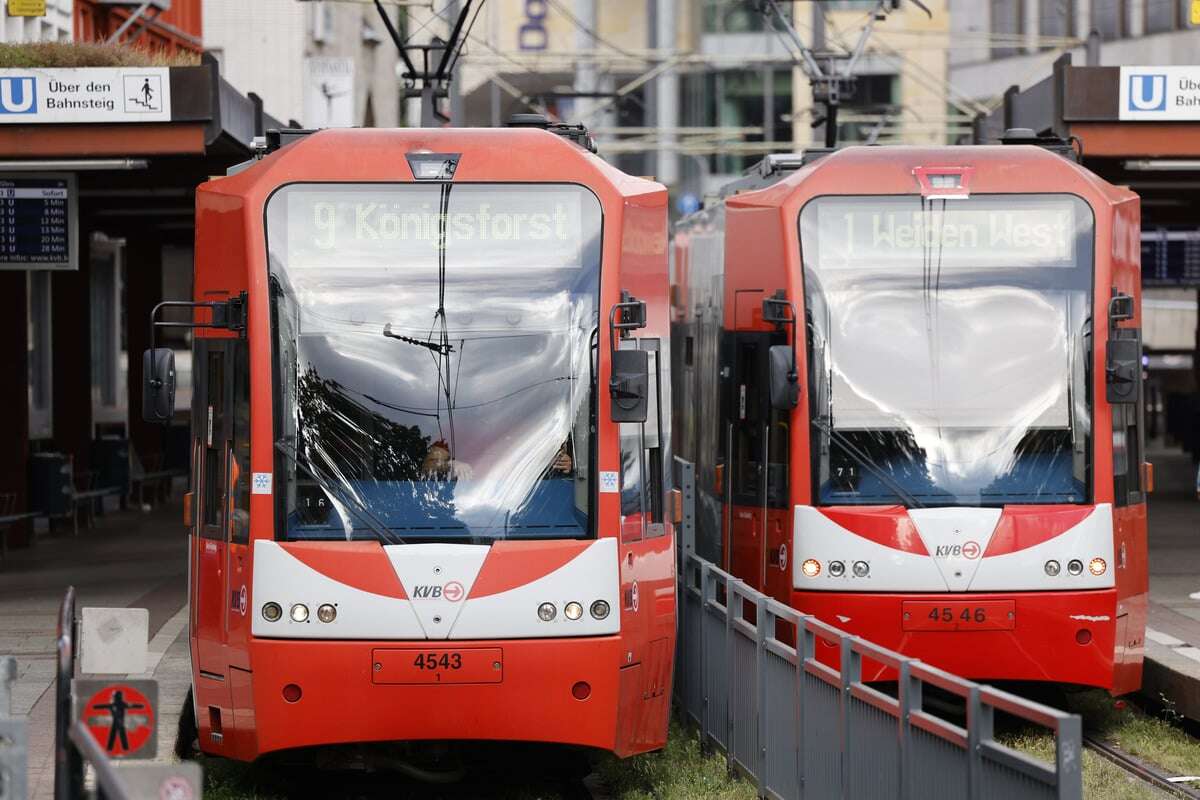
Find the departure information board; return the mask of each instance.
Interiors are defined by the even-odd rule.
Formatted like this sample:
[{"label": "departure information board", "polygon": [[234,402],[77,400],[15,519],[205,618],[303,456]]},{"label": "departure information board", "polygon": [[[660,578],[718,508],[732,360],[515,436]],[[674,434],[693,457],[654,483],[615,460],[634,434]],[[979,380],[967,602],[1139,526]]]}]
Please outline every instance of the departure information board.
[{"label": "departure information board", "polygon": [[72,175],[32,175],[0,176],[0,269],[44,269],[73,270],[78,268],[76,201],[76,183]]},{"label": "departure information board", "polygon": [[1148,286],[1200,287],[1200,228],[1143,228],[1141,241],[1142,263],[1142,284]]}]

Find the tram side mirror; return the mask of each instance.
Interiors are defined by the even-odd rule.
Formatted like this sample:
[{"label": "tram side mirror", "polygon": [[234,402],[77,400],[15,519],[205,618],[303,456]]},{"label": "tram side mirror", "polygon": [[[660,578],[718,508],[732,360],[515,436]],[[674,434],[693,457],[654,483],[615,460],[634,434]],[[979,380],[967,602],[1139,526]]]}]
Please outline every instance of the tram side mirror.
[{"label": "tram side mirror", "polygon": [[611,404],[611,419],[615,422],[643,423],[647,421],[649,393],[649,353],[643,350],[621,349],[612,352],[612,376],[610,384]]},{"label": "tram side mirror", "polygon": [[799,397],[799,383],[794,364],[792,347],[788,345],[774,345],[769,348],[769,389],[772,409],[789,411],[796,407]]},{"label": "tram side mirror", "polygon": [[147,422],[168,422],[174,414],[176,377],[174,351],[170,348],[153,348],[144,351],[143,362],[143,386],[142,401],[143,419]]},{"label": "tram side mirror", "polygon": [[1111,404],[1133,404],[1138,400],[1141,372],[1141,343],[1139,338],[1109,339],[1107,345],[1106,368],[1106,399]]}]

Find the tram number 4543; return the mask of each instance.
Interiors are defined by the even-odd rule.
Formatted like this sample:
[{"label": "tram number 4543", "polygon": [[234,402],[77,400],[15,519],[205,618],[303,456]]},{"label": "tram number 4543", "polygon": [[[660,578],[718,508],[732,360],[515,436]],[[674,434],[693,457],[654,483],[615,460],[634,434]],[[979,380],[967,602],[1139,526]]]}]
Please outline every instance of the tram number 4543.
[{"label": "tram number 4543", "polygon": [[458,670],[462,668],[462,656],[458,653],[422,653],[417,654],[412,664],[417,669],[430,671],[441,670]]}]

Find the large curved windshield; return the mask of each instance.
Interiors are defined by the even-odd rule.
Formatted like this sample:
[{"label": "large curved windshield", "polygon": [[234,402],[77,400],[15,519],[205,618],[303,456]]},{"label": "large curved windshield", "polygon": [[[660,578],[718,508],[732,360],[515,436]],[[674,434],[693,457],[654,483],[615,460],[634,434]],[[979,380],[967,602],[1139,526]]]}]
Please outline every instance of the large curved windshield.
[{"label": "large curved windshield", "polygon": [[931,201],[918,196],[824,196],[807,203],[800,216],[810,363],[814,490],[820,504],[993,505],[1024,503],[1083,503],[1089,497],[1091,301],[1093,218],[1087,203],[1071,195],[989,195]]},{"label": "large curved windshield", "polygon": [[278,373],[277,475],[288,539],[377,538],[392,542],[435,539],[466,541],[513,537],[579,537],[591,533],[590,466],[600,257],[601,209],[596,197],[578,185],[412,184],[294,184],[277,191],[267,204],[268,241]]}]

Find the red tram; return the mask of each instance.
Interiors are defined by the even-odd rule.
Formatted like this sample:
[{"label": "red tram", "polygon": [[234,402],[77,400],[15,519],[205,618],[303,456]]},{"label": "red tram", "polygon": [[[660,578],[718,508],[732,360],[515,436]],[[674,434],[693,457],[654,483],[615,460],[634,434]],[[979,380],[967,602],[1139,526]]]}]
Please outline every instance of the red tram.
[{"label": "red tram", "polygon": [[[670,518],[668,307],[666,191],[656,183],[623,174],[592,154],[585,130],[525,121],[527,127],[489,130],[332,130],[279,137],[256,163],[198,188],[194,299],[186,325],[195,328],[192,481],[187,503],[194,708],[202,751],[243,760],[293,748],[407,741],[525,741],[597,748],[624,756],[663,747],[666,737],[675,622],[673,522]],[[159,347],[146,352],[148,418],[169,417],[173,404],[173,355]]]},{"label": "red tram", "polygon": [[[962,675],[986,680],[1031,680],[1097,686],[1122,694],[1140,687],[1147,592],[1146,498],[1151,470],[1142,461],[1138,197],[1078,166],[1069,148],[1026,143],[974,147],[850,147],[830,153],[770,157],[711,206],[681,221],[674,238],[675,450],[697,466],[699,553],[783,602],[864,638]],[[884,668],[872,664],[867,676],[888,678]]]}]

